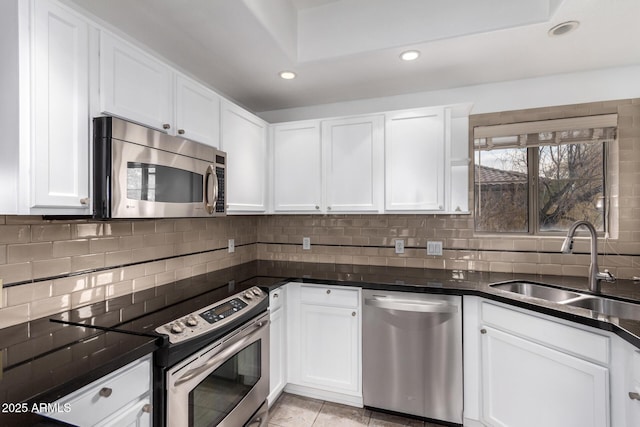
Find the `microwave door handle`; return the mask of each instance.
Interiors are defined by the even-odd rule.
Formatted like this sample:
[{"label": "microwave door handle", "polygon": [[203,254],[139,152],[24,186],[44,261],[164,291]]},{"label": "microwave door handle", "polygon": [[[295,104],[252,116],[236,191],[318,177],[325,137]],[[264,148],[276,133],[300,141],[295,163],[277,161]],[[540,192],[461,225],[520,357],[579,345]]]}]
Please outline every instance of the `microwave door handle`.
[{"label": "microwave door handle", "polygon": [[[204,197],[205,209],[207,213],[212,214],[214,211],[214,205],[209,198],[209,179],[213,176],[214,172],[213,165],[209,165],[205,173],[204,180]],[[214,187],[214,191],[216,191],[217,185],[217,179],[213,180],[216,184]],[[217,198],[217,193],[216,196]]]},{"label": "microwave door handle", "polygon": [[216,369],[225,362],[226,362],[229,357],[237,352],[247,344],[252,341],[254,336],[260,332],[265,327],[269,325],[270,321],[268,320],[255,323],[256,329],[238,341],[225,348],[225,349],[214,355],[202,365],[196,368],[189,370],[174,383],[176,387],[184,383],[189,381],[207,371]]}]

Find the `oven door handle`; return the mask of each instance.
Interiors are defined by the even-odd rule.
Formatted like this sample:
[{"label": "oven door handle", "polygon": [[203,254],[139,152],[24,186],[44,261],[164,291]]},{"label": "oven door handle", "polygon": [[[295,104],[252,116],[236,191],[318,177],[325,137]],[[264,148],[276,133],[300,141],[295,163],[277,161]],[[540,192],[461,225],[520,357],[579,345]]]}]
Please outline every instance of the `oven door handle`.
[{"label": "oven door handle", "polygon": [[268,319],[255,324],[256,329],[236,342],[225,348],[225,349],[214,355],[202,365],[196,368],[189,370],[174,383],[174,386],[178,386],[193,379],[203,373],[209,370],[215,370],[221,365],[232,355],[241,349],[252,340],[254,336],[260,332],[263,328],[268,326],[270,322]]}]

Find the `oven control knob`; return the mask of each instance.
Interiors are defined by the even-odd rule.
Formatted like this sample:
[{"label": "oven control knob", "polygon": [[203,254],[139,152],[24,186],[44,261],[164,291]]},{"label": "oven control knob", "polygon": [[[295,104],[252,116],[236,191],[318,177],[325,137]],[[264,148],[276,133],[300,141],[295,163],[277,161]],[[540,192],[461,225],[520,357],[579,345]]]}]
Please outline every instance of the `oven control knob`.
[{"label": "oven control knob", "polygon": [[260,296],[262,293],[260,289],[256,288],[252,290],[254,291],[253,292],[256,296]]},{"label": "oven control knob", "polygon": [[249,292],[245,292],[243,296],[247,299],[249,300],[253,299],[253,295]]},{"label": "oven control knob", "polygon": [[196,317],[192,316],[191,316],[186,319],[186,324],[189,326],[193,327],[197,325],[198,324],[198,320]]},{"label": "oven control knob", "polygon": [[171,325],[171,332],[177,334],[179,334],[183,332],[183,330],[182,326],[178,323],[175,323]]}]

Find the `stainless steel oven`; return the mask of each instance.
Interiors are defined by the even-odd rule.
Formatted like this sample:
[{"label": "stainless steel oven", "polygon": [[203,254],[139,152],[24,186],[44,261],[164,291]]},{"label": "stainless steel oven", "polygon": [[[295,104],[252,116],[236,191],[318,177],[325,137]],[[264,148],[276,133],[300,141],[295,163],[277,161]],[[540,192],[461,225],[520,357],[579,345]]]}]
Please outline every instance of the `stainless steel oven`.
[{"label": "stainless steel oven", "polygon": [[226,177],[226,154],[213,147],[170,135],[113,117],[99,117],[94,120],[94,217],[102,219],[113,218],[205,217],[225,215]]},{"label": "stainless steel oven", "polygon": [[[269,389],[269,319],[266,310],[266,294],[256,286],[219,302],[157,328],[156,331],[169,335],[170,360],[181,359],[176,362],[170,362],[164,371],[165,404],[166,412],[164,425],[173,427],[246,426],[267,426],[267,409],[266,400]],[[224,334],[203,347],[200,343],[207,337],[216,336]]]}]

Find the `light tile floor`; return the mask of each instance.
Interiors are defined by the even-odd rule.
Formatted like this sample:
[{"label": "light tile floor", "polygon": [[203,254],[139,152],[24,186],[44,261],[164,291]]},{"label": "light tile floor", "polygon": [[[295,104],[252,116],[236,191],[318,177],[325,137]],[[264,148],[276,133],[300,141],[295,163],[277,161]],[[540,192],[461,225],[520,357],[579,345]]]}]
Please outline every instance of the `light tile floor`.
[{"label": "light tile floor", "polygon": [[270,409],[268,427],[354,427],[358,426],[389,427],[407,426],[414,427],[441,427],[440,425],[425,422],[418,420],[391,415],[362,408],[358,408],[290,394],[284,392]]}]

